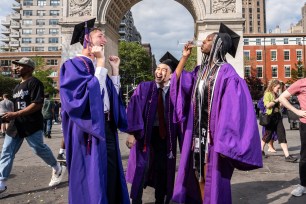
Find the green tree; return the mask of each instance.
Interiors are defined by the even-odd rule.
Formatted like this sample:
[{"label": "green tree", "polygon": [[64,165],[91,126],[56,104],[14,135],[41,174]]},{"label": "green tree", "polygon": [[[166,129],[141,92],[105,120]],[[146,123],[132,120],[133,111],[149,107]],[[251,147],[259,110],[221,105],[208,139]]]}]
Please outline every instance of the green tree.
[{"label": "green tree", "polygon": [[0,75],[0,96],[1,96],[5,93],[9,94],[10,98],[12,96],[13,90],[15,87],[20,81],[10,77],[7,77]]},{"label": "green tree", "polygon": [[142,81],[144,81],[153,80],[152,69],[152,61],[146,50],[139,44],[135,42],[129,42],[121,41],[119,44],[119,56],[121,60],[120,71],[121,79],[121,83],[123,87],[129,86],[129,85],[133,84],[134,86],[138,84]]},{"label": "green tree", "polygon": [[37,78],[43,83],[44,87],[44,91],[45,93],[49,93],[50,95],[51,96],[57,93],[59,91],[53,87],[53,82],[52,78],[49,77],[53,70],[49,68],[46,68],[46,64],[44,58],[39,56],[36,56],[31,59],[35,62],[35,68],[34,73],[33,75]]},{"label": "green tree", "polygon": [[295,63],[295,69],[292,69],[291,72],[291,79],[287,81],[287,84],[291,84],[298,80],[298,79],[302,78],[306,76],[306,71],[303,65],[303,62],[300,60],[299,59],[297,63]]},{"label": "green tree", "polygon": [[263,84],[260,79],[254,76],[249,76],[251,77],[246,77],[245,80],[248,86],[252,99],[253,100],[259,100],[263,95],[263,89],[262,91]]},{"label": "green tree", "polygon": [[197,49],[193,48],[195,49],[192,49],[191,53],[187,61],[184,69],[188,71],[192,71],[197,64]]}]

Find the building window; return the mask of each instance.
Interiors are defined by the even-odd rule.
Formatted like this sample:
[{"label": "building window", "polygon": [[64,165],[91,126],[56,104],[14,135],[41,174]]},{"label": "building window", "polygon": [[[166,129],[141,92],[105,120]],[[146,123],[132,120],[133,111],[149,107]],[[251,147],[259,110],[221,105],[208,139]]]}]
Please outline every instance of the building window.
[{"label": "building window", "polygon": [[52,38],[54,37],[50,38],[49,39],[49,43],[58,43],[58,38]]},{"label": "building window", "polygon": [[301,61],[302,59],[302,50],[296,50],[297,61]]},{"label": "building window", "polygon": [[298,45],[302,45],[302,43],[301,38],[296,38],[296,44]]},{"label": "building window", "polygon": [[60,11],[58,10],[50,10],[50,16],[59,16]]},{"label": "building window", "polygon": [[50,2],[50,6],[59,6],[60,4],[60,0],[51,0]]},{"label": "building window", "polygon": [[36,43],[45,43],[45,42],[44,38],[36,38]]},{"label": "building window", "polygon": [[24,0],[23,2],[23,6],[33,6],[33,0]]},{"label": "building window", "polygon": [[57,28],[50,28],[49,30],[49,34],[58,34],[59,33],[59,29]]},{"label": "building window", "polygon": [[261,45],[261,39],[256,39],[256,45]]},{"label": "building window", "polygon": [[37,19],[36,21],[36,25],[45,25],[45,20],[43,19]]},{"label": "building window", "polygon": [[32,16],[33,13],[32,10],[24,10],[23,12],[23,16]]},{"label": "building window", "polygon": [[263,69],[260,65],[260,67],[256,67],[257,72],[256,75],[257,73],[257,78],[262,78],[263,76]]},{"label": "building window", "polygon": [[272,78],[277,78],[278,76],[278,70],[277,66],[273,66],[271,67],[272,69]]},{"label": "building window", "polygon": [[257,12],[260,13],[260,8],[257,8]]},{"label": "building window", "polygon": [[37,10],[37,16],[45,16],[46,15],[46,11],[44,10]]},{"label": "building window", "polygon": [[23,21],[23,25],[32,25],[32,20],[28,19],[24,20]]},{"label": "building window", "polygon": [[49,21],[49,25],[58,25],[59,21],[58,19],[50,19]]},{"label": "building window", "polygon": [[287,65],[284,66],[285,72],[285,78],[291,78],[291,67]]},{"label": "building window", "polygon": [[30,52],[31,51],[31,47],[21,47],[21,52]]},{"label": "building window", "polygon": [[46,33],[45,32],[45,29],[43,28],[38,28],[37,30],[36,28],[36,33],[41,35],[42,34]]},{"label": "building window", "polygon": [[284,38],[284,44],[288,44],[289,43],[289,39],[288,38]]},{"label": "building window", "polygon": [[37,0],[37,5],[40,6],[46,6],[46,0]]},{"label": "building window", "polygon": [[249,39],[244,39],[244,45],[249,45]]},{"label": "building window", "polygon": [[48,59],[47,61],[47,65],[58,65],[58,60],[56,59]]},{"label": "building window", "polygon": [[244,76],[246,77],[250,77],[251,75],[251,67],[247,66],[245,68],[245,75]]},{"label": "building window", "polygon": [[262,61],[262,51],[256,51],[256,60],[258,61]]},{"label": "building window", "polygon": [[48,47],[48,51],[58,51],[58,47]]},{"label": "building window", "polygon": [[44,51],[44,47],[35,47],[35,51]]},{"label": "building window", "polygon": [[1,60],[1,66],[11,66],[11,60]]},{"label": "building window", "polygon": [[286,61],[290,60],[290,51],[289,50],[285,50],[284,53],[284,60],[286,60]]},{"label": "building window", "polygon": [[31,34],[32,34],[32,29],[22,29],[22,33],[26,35]]},{"label": "building window", "polygon": [[277,59],[277,51],[275,50],[271,50],[271,61],[276,61]]},{"label": "building window", "polygon": [[30,38],[22,38],[22,43],[32,43],[32,39]]},{"label": "building window", "polygon": [[271,45],[276,45],[276,39],[275,38],[271,38]]},{"label": "building window", "polygon": [[244,60],[250,60],[250,51],[244,51]]}]

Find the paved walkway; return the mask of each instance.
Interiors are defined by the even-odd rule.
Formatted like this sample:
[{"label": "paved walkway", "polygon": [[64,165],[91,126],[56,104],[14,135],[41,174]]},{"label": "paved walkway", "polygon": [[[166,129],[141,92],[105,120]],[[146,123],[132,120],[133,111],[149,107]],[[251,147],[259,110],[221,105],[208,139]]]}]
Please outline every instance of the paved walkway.
[{"label": "paved walkway", "polygon": [[[270,157],[264,160],[264,167],[258,170],[246,172],[239,171],[235,171],[232,180],[232,199],[234,204],[266,204],[264,203],[279,204],[287,203],[294,204],[306,204],[306,195],[298,198],[290,196],[290,193],[294,185],[299,183],[298,174],[298,163],[289,163],[284,161],[284,157],[280,147],[276,141],[275,146],[278,152],[270,155]],[[51,177],[51,168],[47,166],[40,158],[34,155],[25,141],[16,156],[12,172],[8,182],[8,190],[4,193],[0,195],[0,203],[5,204],[30,203],[34,204],[38,203],[61,204],[67,203],[68,195],[68,178],[66,174],[62,183],[56,187],[47,187]],[[291,154],[298,156],[300,147],[299,136],[299,130],[289,130],[289,125],[285,117],[284,122],[287,133],[287,138]],[[53,125],[52,139],[45,139],[45,141],[53,151],[56,156],[59,149],[62,136],[60,130],[60,125]],[[126,134],[121,133],[120,136],[120,144],[123,162],[125,168],[129,152],[125,145]],[[147,188],[144,192],[143,202],[148,204],[154,203],[154,198],[152,188]],[[0,146],[2,147],[4,138],[0,138]]]}]

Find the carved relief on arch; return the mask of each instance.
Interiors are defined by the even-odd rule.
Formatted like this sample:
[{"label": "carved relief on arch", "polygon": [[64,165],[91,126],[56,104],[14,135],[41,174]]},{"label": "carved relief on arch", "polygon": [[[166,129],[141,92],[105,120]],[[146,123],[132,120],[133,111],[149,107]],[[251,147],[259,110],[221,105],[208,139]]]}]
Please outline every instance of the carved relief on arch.
[{"label": "carved relief on arch", "polygon": [[91,16],[92,6],[92,1],[90,0],[70,0],[69,3],[69,15],[70,17],[77,16]]},{"label": "carved relief on arch", "polygon": [[213,0],[212,9],[213,13],[236,13],[236,0]]}]

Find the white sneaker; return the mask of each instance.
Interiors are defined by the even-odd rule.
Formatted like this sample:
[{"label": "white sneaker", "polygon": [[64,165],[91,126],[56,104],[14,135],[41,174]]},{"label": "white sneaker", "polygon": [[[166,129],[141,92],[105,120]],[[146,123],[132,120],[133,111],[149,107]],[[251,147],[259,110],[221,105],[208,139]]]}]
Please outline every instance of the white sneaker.
[{"label": "white sneaker", "polygon": [[59,169],[56,173],[54,169],[53,169],[52,173],[52,177],[50,182],[49,185],[50,187],[58,185],[61,181],[63,177],[66,170],[66,167],[64,166],[60,166],[60,171]]},{"label": "white sneaker", "polygon": [[296,197],[303,196],[301,195],[306,193],[306,187],[301,186],[303,185],[298,184],[297,187],[290,193],[294,196],[298,196]]}]

